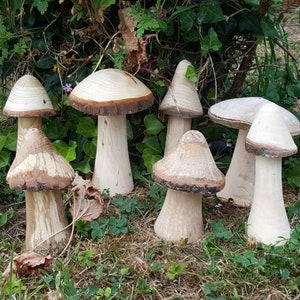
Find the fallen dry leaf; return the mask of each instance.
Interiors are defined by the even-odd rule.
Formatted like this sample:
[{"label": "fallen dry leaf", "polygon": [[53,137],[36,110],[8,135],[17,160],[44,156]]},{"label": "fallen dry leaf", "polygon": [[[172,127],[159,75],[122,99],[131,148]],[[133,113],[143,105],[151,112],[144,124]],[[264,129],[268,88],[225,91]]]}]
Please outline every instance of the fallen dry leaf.
[{"label": "fallen dry leaf", "polygon": [[85,180],[80,176],[76,173],[74,179],[72,183],[72,190],[75,194],[75,198],[73,203],[70,208],[70,212],[74,220],[92,221],[96,219],[100,216],[103,211],[104,201],[99,190],[95,187],[93,185],[90,180]]},{"label": "fallen dry leaf", "polygon": [[33,252],[29,251],[31,252],[26,252],[14,257],[13,261],[13,265],[11,269],[11,264],[9,264],[5,271],[4,270],[3,275],[6,281],[8,279],[10,274],[10,270],[18,276],[31,275],[38,276],[42,275],[40,273],[40,269],[45,267],[52,263],[53,259],[50,255],[46,256],[46,257],[37,253]]}]

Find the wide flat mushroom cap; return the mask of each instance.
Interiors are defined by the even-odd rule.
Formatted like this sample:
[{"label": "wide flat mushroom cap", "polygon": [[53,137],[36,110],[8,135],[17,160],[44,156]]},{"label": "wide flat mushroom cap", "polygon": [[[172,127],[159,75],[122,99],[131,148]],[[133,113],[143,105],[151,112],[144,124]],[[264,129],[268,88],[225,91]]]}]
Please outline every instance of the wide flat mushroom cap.
[{"label": "wide flat mushroom cap", "polygon": [[152,175],[155,181],[160,184],[172,189],[189,192],[213,194],[221,190],[225,184],[225,178],[222,172],[217,168],[205,138],[199,131],[191,130],[185,133],[175,147],[163,158],[154,164],[153,167]]},{"label": "wide flat mushroom cap", "polygon": [[21,150],[17,152],[16,156],[7,174],[7,180],[11,189],[17,189],[35,191],[62,189],[69,185],[75,176],[73,168],[55,148],[41,130],[35,128],[31,128],[25,134],[20,147]]},{"label": "wide flat mushroom cap", "polygon": [[[208,114],[211,120],[215,122],[223,125],[229,127],[239,129],[249,129],[252,123],[256,113],[265,103],[274,103],[262,97],[244,97],[242,98],[236,98],[222,101],[211,106],[209,110]],[[279,106],[282,111],[283,118],[287,125],[289,130],[292,135],[296,135],[300,134],[300,122],[294,114],[287,110]]]},{"label": "wide flat mushroom cap", "polygon": [[254,119],[246,138],[246,150],[257,155],[269,157],[284,157],[292,155],[297,153],[297,147],[283,119],[282,115],[282,111],[278,105],[272,103],[268,103],[263,105],[257,113]]},{"label": "wide flat mushroom cap", "polygon": [[56,113],[53,108],[52,104],[46,91],[38,79],[31,75],[24,75],[16,81],[9,95],[6,103],[3,110],[3,114],[15,117],[33,117],[48,116],[55,115]]},{"label": "wide flat mushroom cap", "polygon": [[133,113],[147,109],[153,104],[154,98],[152,93],[149,88],[133,75],[125,71],[113,68],[100,70],[91,74],[79,83],[72,91],[69,96],[69,101],[71,106],[80,111],[93,115],[105,115],[109,116],[116,115],[124,115]]},{"label": "wide flat mushroom cap", "polygon": [[170,86],[159,107],[160,111],[168,115],[185,118],[192,118],[201,116],[203,114],[203,110],[198,94],[196,85],[185,77],[186,72],[188,67],[193,65],[188,61],[183,59],[177,66]]}]

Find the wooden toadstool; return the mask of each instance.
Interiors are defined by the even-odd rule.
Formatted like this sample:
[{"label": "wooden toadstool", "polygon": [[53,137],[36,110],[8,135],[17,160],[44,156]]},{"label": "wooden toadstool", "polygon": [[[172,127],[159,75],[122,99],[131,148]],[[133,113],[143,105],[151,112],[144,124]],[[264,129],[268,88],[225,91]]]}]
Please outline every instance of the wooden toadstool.
[{"label": "wooden toadstool", "polygon": [[[252,153],[248,153],[245,149],[245,140],[253,120],[256,113],[264,104],[273,102],[260,97],[245,97],[243,98],[238,98],[222,101],[210,107],[208,114],[211,119],[215,122],[228,127],[238,129],[239,131],[234,151],[229,168],[226,174],[226,183],[224,189],[216,195],[221,199],[233,199],[234,203],[239,206],[248,207],[250,206],[253,198],[254,186],[255,160],[255,155]],[[292,113],[278,105],[282,113],[283,118],[289,130],[292,135],[298,135],[300,132],[300,122]]]},{"label": "wooden toadstool", "polygon": [[257,113],[254,119],[246,139],[246,150],[255,155],[255,179],[253,200],[247,224],[247,232],[250,243],[261,242],[265,244],[283,245],[289,237],[291,231],[284,204],[282,188],[282,157],[286,157],[297,153],[297,148],[282,116],[282,112],[277,105],[270,103],[263,105]]},{"label": "wooden toadstool", "polygon": [[28,128],[36,128],[41,129],[42,123],[41,116],[52,116],[56,114],[53,108],[52,104],[46,91],[38,79],[31,75],[24,75],[16,81],[9,95],[5,105],[3,109],[3,114],[8,116],[17,117],[18,119],[18,131],[17,150],[23,136]]},{"label": "wooden toadstool", "polygon": [[195,130],[190,130],[185,133],[179,141],[170,151],[166,156],[153,165],[153,177],[156,182],[168,188],[165,200],[163,206],[155,223],[154,230],[159,237],[168,241],[179,241],[182,239],[188,239],[188,242],[196,242],[203,236],[204,232],[202,216],[202,194],[214,194],[219,191],[224,187],[225,181],[224,176],[218,168],[215,163],[203,134]]},{"label": "wooden toadstool", "polygon": [[93,184],[101,190],[109,189],[110,195],[130,193],[134,188],[129,157],[127,141],[126,120],[126,115],[144,110],[151,106],[154,98],[152,92],[139,80],[129,73],[118,69],[104,69],[93,73],[86,78],[75,87],[69,95],[70,105],[79,110],[88,114],[98,115],[98,129],[97,150],[93,177],[92,180]]},{"label": "wooden toadstool", "polygon": [[30,128],[26,132],[21,141],[19,150],[7,174],[7,180],[11,189],[19,189],[24,190],[26,205],[26,250],[54,254],[59,253],[66,245],[70,237],[70,233],[61,194],[61,190],[68,186],[71,182],[74,176],[74,172],[71,166],[57,151],[40,129],[34,128]]},{"label": "wooden toadstool", "polygon": [[159,111],[167,115],[168,115],[168,120],[166,142],[164,151],[165,155],[175,146],[185,132],[191,129],[192,119],[201,116],[203,112],[202,106],[198,94],[196,85],[185,77],[188,67],[192,65],[188,60],[181,60],[176,69],[171,83],[166,94],[163,99],[159,107]]}]

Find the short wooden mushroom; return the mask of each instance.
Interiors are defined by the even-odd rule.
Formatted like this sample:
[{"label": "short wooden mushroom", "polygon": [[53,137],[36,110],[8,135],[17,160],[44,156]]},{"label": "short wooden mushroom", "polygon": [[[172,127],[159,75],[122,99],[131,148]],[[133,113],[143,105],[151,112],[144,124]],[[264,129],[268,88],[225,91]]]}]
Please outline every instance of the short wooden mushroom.
[{"label": "short wooden mushroom", "polygon": [[189,242],[195,242],[202,238],[204,233],[202,214],[202,194],[214,194],[219,191],[224,187],[225,181],[224,176],[221,171],[217,168],[205,138],[199,131],[193,130],[188,130],[166,156],[153,165],[153,178],[159,184],[168,187],[166,197],[163,206],[155,223],[154,230],[159,237],[168,241],[179,241],[186,238]]},{"label": "short wooden mushroom", "polygon": [[68,186],[71,182],[74,176],[74,172],[71,166],[57,151],[40,129],[34,128],[30,128],[25,133],[20,144],[20,148],[7,174],[7,180],[11,189],[17,189],[24,190],[26,205],[26,250],[44,253],[57,254],[65,247],[70,237],[70,230],[67,228],[68,224],[62,199],[61,190]]}]

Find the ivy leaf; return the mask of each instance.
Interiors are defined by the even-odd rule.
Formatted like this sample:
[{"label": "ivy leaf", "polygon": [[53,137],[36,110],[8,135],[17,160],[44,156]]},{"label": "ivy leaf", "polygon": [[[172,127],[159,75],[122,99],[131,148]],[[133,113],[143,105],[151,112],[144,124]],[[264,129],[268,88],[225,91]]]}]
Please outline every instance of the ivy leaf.
[{"label": "ivy leaf", "polygon": [[198,77],[196,73],[195,68],[193,65],[189,65],[186,71],[185,77],[190,81],[194,83],[197,83],[198,81]]},{"label": "ivy leaf", "polygon": [[208,32],[207,36],[205,36],[201,44],[201,47],[202,53],[205,57],[210,50],[217,51],[221,49],[222,45],[222,44],[218,38],[217,34],[213,28],[211,27]]},{"label": "ivy leaf", "polygon": [[199,25],[206,24],[210,23],[210,24],[219,22],[225,20],[225,18],[221,7],[219,1],[207,1],[202,5],[197,15],[197,21]]},{"label": "ivy leaf", "polygon": [[83,148],[84,152],[91,158],[94,159],[96,155],[97,143],[97,139],[95,138],[91,139],[93,140],[88,140],[85,144],[84,142]]},{"label": "ivy leaf", "polygon": [[181,31],[187,32],[191,30],[194,24],[195,18],[196,20],[196,14],[191,10],[187,10],[189,11],[184,11],[179,14],[180,26]]},{"label": "ivy leaf", "polygon": [[6,143],[7,137],[8,136],[1,135],[0,138],[0,152],[2,150]]},{"label": "ivy leaf", "polygon": [[4,150],[0,152],[0,169],[5,167],[9,165],[10,157],[10,153],[8,151],[4,151]]},{"label": "ivy leaf", "polygon": [[81,135],[87,137],[96,137],[97,135],[97,128],[95,123],[91,117],[82,117],[79,122],[76,132]]},{"label": "ivy leaf", "polygon": [[165,127],[162,123],[162,122],[159,121],[155,115],[151,114],[147,115],[146,115],[144,119],[144,124],[146,128],[145,133],[152,135],[156,135],[162,131]]},{"label": "ivy leaf", "polygon": [[48,124],[43,128],[45,133],[48,137],[50,139],[62,139],[67,136],[67,128],[64,126],[62,124],[58,119],[54,118],[50,119]]},{"label": "ivy leaf", "polygon": [[76,150],[77,144],[75,141],[71,141],[69,146],[64,141],[60,140],[57,140],[53,142],[53,144],[58,151],[68,162],[72,161],[76,159]]}]

